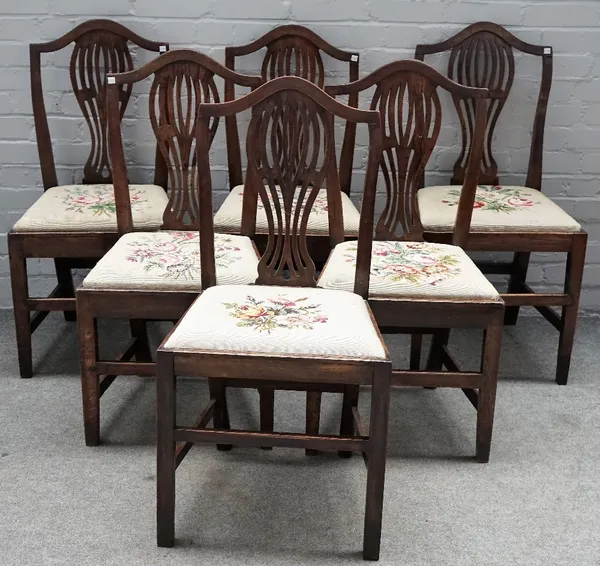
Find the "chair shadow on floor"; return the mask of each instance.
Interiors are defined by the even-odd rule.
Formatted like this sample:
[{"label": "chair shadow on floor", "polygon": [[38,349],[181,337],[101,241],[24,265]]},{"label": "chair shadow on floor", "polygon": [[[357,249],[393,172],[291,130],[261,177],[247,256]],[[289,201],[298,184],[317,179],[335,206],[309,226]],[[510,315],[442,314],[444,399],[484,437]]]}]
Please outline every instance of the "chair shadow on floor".
[{"label": "chair shadow on floor", "polygon": [[338,459],[337,454],[324,454],[317,457],[306,457],[303,451],[276,449],[270,452],[253,449],[236,449],[228,453],[217,453],[211,446],[205,446],[179,468],[177,514],[178,536],[174,550],[190,547],[196,550],[238,552],[268,551],[277,564],[284,556],[296,560],[302,557],[324,560],[355,557],[362,562],[360,550],[363,524],[364,504],[364,474],[356,472],[365,465],[360,457],[351,461]]}]

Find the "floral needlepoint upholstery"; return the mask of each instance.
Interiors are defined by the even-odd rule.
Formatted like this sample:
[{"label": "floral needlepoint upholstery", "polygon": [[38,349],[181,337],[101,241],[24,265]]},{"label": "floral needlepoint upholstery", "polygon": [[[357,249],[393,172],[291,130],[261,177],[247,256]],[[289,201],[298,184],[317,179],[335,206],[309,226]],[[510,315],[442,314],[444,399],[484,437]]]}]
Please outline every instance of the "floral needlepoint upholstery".
[{"label": "floral needlepoint upholstery", "polygon": [[[200,272],[200,248],[198,232],[186,231],[158,231],[149,233],[135,232],[124,235],[98,263],[85,279],[81,287],[88,289],[133,290],[168,290],[201,291]],[[226,235],[215,235],[215,255],[217,284],[253,284],[257,277],[258,256],[250,239],[242,236]]]},{"label": "floral needlepoint upholstery", "polygon": [[[500,297],[495,288],[479,270],[468,256],[460,247],[448,245],[421,242],[385,241],[373,241],[369,291],[370,298],[403,298],[412,299],[425,298],[429,300],[468,300],[473,299],[495,301],[499,301]],[[319,286],[326,289],[353,290],[356,265],[357,242],[344,242],[335,247],[318,281]]]},{"label": "floral needlepoint upholstery", "polygon": [[270,286],[214,286],[205,291],[190,308],[164,346],[168,349],[213,352],[261,353],[267,355],[284,355],[338,357],[374,360],[387,359],[387,352],[371,319],[367,304],[359,295],[342,291],[330,291],[325,289]]},{"label": "floral needlepoint upholstery", "polygon": [[[92,184],[90,185],[69,185],[50,188],[30,207],[13,227],[15,232],[117,232],[117,223],[113,184]],[[134,227],[141,230],[156,230],[160,228],[164,211],[168,202],[168,197],[161,187],[154,185],[130,185],[130,197]]]},{"label": "floral needlepoint upholstery", "polygon": [[[477,189],[471,225],[472,232],[497,231],[516,231],[545,232],[549,231],[574,232],[581,230],[581,226],[554,202],[539,191],[527,187],[480,185]],[[417,194],[420,217],[425,230],[434,232],[451,231],[454,226],[461,189],[459,186],[436,186],[422,188]]]},{"label": "floral needlepoint upholstery", "polygon": [[[214,217],[214,228],[216,232],[229,233],[239,233],[241,225],[244,186],[238,186],[233,188]],[[312,235],[329,235],[327,199],[326,189],[321,189],[318,194],[312,208],[308,223],[307,234]],[[350,199],[345,193],[341,193],[344,228],[345,234],[349,236],[358,236],[360,213]],[[256,231],[263,234],[268,233],[267,216],[261,199],[259,196],[257,206]]]}]

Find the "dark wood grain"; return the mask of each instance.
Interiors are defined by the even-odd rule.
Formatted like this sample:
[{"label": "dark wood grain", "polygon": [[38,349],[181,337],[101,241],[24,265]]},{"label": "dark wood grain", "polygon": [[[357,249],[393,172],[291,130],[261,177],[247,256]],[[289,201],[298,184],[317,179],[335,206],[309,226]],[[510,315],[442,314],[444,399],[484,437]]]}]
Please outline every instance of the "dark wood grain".
[{"label": "dark wood grain", "polygon": [[[225,59],[227,67],[234,71],[238,58],[264,51],[265,54],[261,64],[261,75],[265,81],[284,76],[295,76],[303,78],[322,88],[326,85],[326,64],[323,59],[323,55],[340,62],[348,62],[348,79],[351,83],[359,78],[359,53],[344,51],[335,47],[308,28],[298,25],[283,25],[273,29],[251,43],[240,46],[229,46],[225,48]],[[236,116],[228,116],[227,121],[228,151],[230,152],[230,188],[241,185],[243,180],[240,143]],[[341,189],[348,194],[350,190],[353,153],[350,148],[354,146],[356,131],[356,123],[350,123],[346,131],[344,149],[341,155],[341,170],[344,174],[341,178]],[[230,82],[226,87],[226,101],[235,99],[235,89]],[[353,96],[347,101],[350,106],[357,107],[357,98]]]},{"label": "dark wood grain", "polygon": [[[559,233],[548,230],[532,232],[526,230],[477,233],[469,233],[467,216],[457,219],[455,231],[461,231],[460,244],[469,251],[514,251],[513,261],[507,272],[510,276],[507,292],[503,296],[507,304],[505,324],[516,325],[521,305],[536,307],[560,332],[556,379],[558,384],[567,384],[576,320],[576,311],[580,296],[587,235],[583,231],[574,233]],[[526,43],[499,25],[487,21],[473,24],[447,40],[437,44],[417,46],[415,58],[423,60],[425,55],[449,52],[448,76],[466,86],[484,87],[490,89],[490,101],[481,171],[479,183],[496,185],[500,183],[498,167],[493,154],[493,141],[496,125],[504,115],[502,111],[511,92],[515,78],[515,50],[521,56],[541,60],[541,72],[536,106],[532,127],[528,167],[524,186],[542,191],[543,154],[545,122],[552,80],[553,52],[551,47]],[[536,294],[526,284],[527,273],[532,252],[567,252],[567,281],[564,293]],[[477,138],[473,116],[473,103],[463,103],[454,96],[454,102],[460,118],[462,138],[462,150],[455,167],[451,183],[461,184],[466,178],[464,163],[467,152]],[[446,242],[450,240],[450,234],[430,233],[425,235],[425,239]],[[547,307],[562,307],[561,317],[558,321],[554,312]]]},{"label": "dark wood grain", "polygon": [[[237,85],[251,88],[262,84],[262,79],[234,73],[204,54],[189,50],[173,50],[137,69],[124,73],[107,75],[107,113],[119,235],[133,231],[128,175],[121,129],[121,91],[129,90],[136,84],[151,78],[148,101],[149,120],[157,145],[155,180],[168,191],[169,199],[164,211],[162,228],[169,230],[200,230],[202,255],[214,254],[210,176],[206,174],[209,150],[219,124],[219,118],[210,118],[207,125],[208,134],[201,152],[197,151],[197,107],[200,102],[217,102],[222,99],[214,78],[226,79]],[[84,414],[93,411],[99,414],[99,395],[94,385],[103,374],[155,376],[155,367],[145,343],[145,331],[139,326],[142,320],[178,320],[190,306],[202,288],[199,284],[198,292],[174,292],[168,288],[151,291],[114,291],[82,288],[78,290],[78,304],[84,319],[117,318],[134,320],[133,334],[138,337],[139,351],[135,361],[101,360],[93,344],[99,337],[90,331],[80,334],[82,374],[82,382],[89,393],[84,396]],[[99,430],[95,420],[88,431],[88,418],[85,422],[87,444],[98,444]],[[205,265],[201,274],[201,286],[210,286],[216,279],[215,269]],[[220,422],[226,412],[224,392],[218,399],[214,422]],[[202,167],[198,168],[197,155],[201,155]],[[206,190],[197,190],[200,185]]]},{"label": "dark wood grain", "polygon": [[[91,20],[82,23],[58,39],[45,43],[34,43],[29,46],[32,106],[42,180],[44,190],[57,186],[58,182],[43,92],[42,75],[42,55],[54,53],[73,45],[69,68],[71,89],[80,108],[90,136],[90,154],[82,166],[84,183],[110,183],[112,179],[111,163],[108,154],[108,149],[105,77],[108,72],[129,70],[133,67],[131,46],[154,52],[168,51],[168,44],[154,42],[141,37],[122,25],[109,20]],[[31,334],[45,318],[44,313],[61,307],[67,320],[75,320],[75,301],[72,271],[81,259],[92,263],[104,255],[116,240],[115,235],[98,230],[87,233],[67,232],[62,233],[36,232],[11,233],[9,237],[12,259],[11,278],[19,289],[13,296],[20,371],[22,377],[32,377]],[[26,284],[27,276],[25,260],[31,257],[54,259],[59,286],[51,298],[29,298]],[[131,94],[130,88],[122,87],[117,94],[119,110],[118,119],[122,118]],[[36,312],[30,323],[29,311]]]},{"label": "dark wood grain", "polygon": [[[248,164],[244,193],[241,234],[254,238],[256,234],[257,198],[261,199],[268,221],[268,241],[260,261],[258,283],[263,284],[314,286],[316,270],[308,245],[307,222],[318,191],[325,183],[328,204],[330,249],[343,240],[343,229],[338,172],[336,163],[333,130],[333,115],[355,124],[361,122],[368,125],[373,148],[367,177],[368,191],[375,193],[377,154],[380,136],[379,114],[374,111],[359,110],[339,103],[309,81],[295,77],[283,77],[267,82],[244,97],[220,104],[200,104],[198,112],[199,119],[198,146],[205,149],[209,146],[210,133],[207,122],[212,118],[233,116],[252,108],[252,117],[249,125],[246,148]],[[362,254],[358,261],[357,278],[368,279],[370,256]],[[202,178],[208,181],[200,186],[208,200],[211,188],[208,171],[202,171]],[[210,253],[201,254],[201,260],[208,273],[214,272]],[[199,154],[198,163],[203,159],[205,168],[208,161]]]},{"label": "dark wood grain", "polygon": [[[223,445],[302,448],[313,453],[319,450],[364,453],[368,461],[366,505],[363,551],[365,558],[377,559],[380,545],[387,436],[387,419],[391,382],[390,360],[368,360],[329,355],[302,356],[284,352],[274,354],[193,349],[169,351],[164,341],[158,351],[158,396],[167,384],[172,387],[172,374],[208,378],[212,399],[218,398],[215,389],[229,384],[255,386],[270,397],[261,399],[261,408],[271,411],[268,415],[261,411],[261,431],[232,430],[225,419],[217,421],[217,409],[215,404],[215,429],[179,426],[168,420],[171,431],[161,439],[161,452],[170,463],[158,462],[158,484],[167,496],[158,504],[160,544],[171,545],[174,531],[173,496],[175,454],[164,448],[164,442],[205,442]],[[252,109],[246,147],[248,167],[244,194],[242,232],[253,237],[256,224],[257,199],[261,198],[267,212],[269,228],[268,243],[259,262],[258,284],[314,287],[316,271],[307,244],[307,218],[319,189],[325,182],[330,213],[330,240],[332,244],[342,241],[341,208],[333,135],[333,117],[369,124],[372,144],[379,149],[381,133],[379,113],[372,111],[363,111],[340,104],[311,82],[302,78],[286,76],[271,80],[240,99],[221,103],[201,103],[198,109],[198,157],[199,177],[205,180],[199,188],[205,202],[210,202],[211,188],[208,155],[210,144],[210,119],[231,117]],[[355,436],[345,421],[341,436],[274,432],[272,420],[263,418],[272,415],[272,393],[277,387],[308,392],[308,399],[314,401],[307,415],[311,420],[306,428],[317,428],[321,391],[348,391],[350,385],[356,398],[356,385],[373,384],[371,426],[368,437]],[[202,246],[202,238],[212,238],[212,234],[201,225],[201,269],[209,273],[205,283],[215,285],[214,254],[208,245]],[[165,394],[167,401],[157,403],[157,411],[171,411],[173,404],[171,388]],[[369,255],[359,269],[368,282],[371,261]],[[366,182],[376,184],[376,175],[369,171]],[[377,158],[369,160],[369,169],[377,168]],[[347,399],[352,419],[355,402]],[[272,65],[288,65],[286,58]],[[159,416],[159,422],[166,423],[166,416]],[[374,195],[374,185],[367,192]]]},{"label": "dark wood grain", "polygon": [[[326,91],[333,96],[352,95],[359,97],[366,91],[372,91],[369,108],[380,113],[383,133],[382,149],[373,155],[386,187],[384,206],[379,218],[375,220],[375,193],[367,182],[363,196],[357,258],[371,255],[373,227],[376,240],[394,240],[421,241],[429,235],[424,232],[417,203],[417,192],[424,187],[425,168],[436,145],[443,121],[441,96],[450,96],[471,110],[471,142],[464,155],[464,178],[454,231],[445,235],[444,242],[464,247],[470,237],[469,230],[485,144],[487,109],[490,91],[478,84],[460,85],[421,61],[407,60],[388,64],[353,83],[328,87]],[[443,296],[417,299],[408,296],[377,296],[369,299],[373,314],[381,330],[387,333],[412,333],[410,370],[395,369],[391,378],[394,385],[411,386],[486,389],[486,403],[478,407],[478,419],[486,422],[478,428],[476,438],[476,455],[479,461],[489,457],[493,417],[490,401],[495,394],[500,337],[497,331],[490,332],[485,355],[490,362],[480,372],[461,372],[459,368],[445,361],[444,354],[451,328],[462,327],[496,329],[505,307],[500,300],[486,299],[458,300]],[[420,371],[421,333],[431,332],[433,328],[434,336],[427,367]],[[363,273],[365,280],[359,289],[368,295],[369,275]],[[348,421],[346,408],[344,427]]]},{"label": "dark wood grain", "polygon": [[443,120],[439,91],[445,91],[458,100],[470,101],[474,105],[473,126],[476,135],[468,152],[467,171],[458,207],[457,215],[460,220],[454,231],[454,243],[461,245],[466,237],[471,218],[483,149],[482,133],[485,129],[486,119],[485,113],[489,92],[483,88],[464,86],[452,81],[431,67],[419,61],[407,60],[389,63],[354,83],[326,87],[326,91],[333,96],[349,95],[357,97],[375,86],[375,91],[370,102],[370,109],[380,112],[384,134],[379,169],[385,182],[386,194],[384,209],[375,226],[377,240],[390,239],[423,240],[423,231],[417,205],[417,191],[424,187],[425,168],[436,145]]}]

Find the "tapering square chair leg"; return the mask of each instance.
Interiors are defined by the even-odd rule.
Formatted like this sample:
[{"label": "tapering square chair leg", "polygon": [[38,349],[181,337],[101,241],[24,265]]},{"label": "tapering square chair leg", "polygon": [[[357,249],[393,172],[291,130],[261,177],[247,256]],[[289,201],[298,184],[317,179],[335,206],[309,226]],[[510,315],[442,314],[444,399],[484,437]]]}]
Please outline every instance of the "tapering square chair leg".
[{"label": "tapering square chair leg", "polygon": [[85,442],[87,446],[95,446],[99,445],[100,429],[100,422],[99,411],[100,399],[99,376],[96,370],[96,363],[98,359],[98,349],[97,322],[88,306],[85,298],[78,295],[77,304],[78,338],[79,342],[81,375],[81,380],[84,424]]},{"label": "tapering square chair leg", "polygon": [[[71,269],[69,265],[68,259],[60,258],[54,259],[55,269],[57,277],[57,281],[61,289],[61,296],[65,298],[75,298],[75,292]],[[64,320],[72,322],[76,321],[76,310],[64,311]]]},{"label": "tapering square chair leg", "polygon": [[443,359],[442,355],[443,347],[448,345],[450,334],[450,329],[439,329],[434,334],[432,338],[431,344],[426,366],[427,370],[436,372],[438,371],[442,371],[443,367]]},{"label": "tapering square chair leg", "polygon": [[[227,405],[226,392],[226,387],[222,381],[218,380],[209,379],[209,390],[211,399],[215,399],[215,406],[213,420],[214,428],[219,429],[230,429],[230,423]],[[217,449],[221,451],[228,451],[232,449],[232,445],[217,444]]]},{"label": "tapering square chair leg", "polygon": [[[259,391],[260,417],[260,432],[274,432],[274,400],[275,392],[274,388],[261,388]],[[264,450],[272,450],[272,447],[266,446],[260,448]]]},{"label": "tapering square chair leg", "polygon": [[[521,292],[520,285],[526,282],[528,268],[531,254],[528,252],[516,252],[514,255],[512,269],[507,290],[508,294]],[[520,306],[510,306],[505,309],[504,325],[516,326],[520,309]]]},{"label": "tapering square chair leg", "polygon": [[476,436],[476,459],[480,464],[489,462],[493,427],[496,393],[497,389],[499,361],[501,348],[502,332],[502,321],[500,319],[484,331],[482,362],[483,383],[478,392]]},{"label": "tapering square chair leg", "polygon": [[[306,412],[306,433],[312,435],[319,435],[321,409],[322,393],[313,391],[307,391]],[[318,455],[320,451],[313,449],[306,449],[305,454],[311,456]]]},{"label": "tapering square chair leg", "polygon": [[410,370],[414,371],[418,371],[420,368],[422,347],[423,341],[423,334],[411,334],[410,359]]},{"label": "tapering square chair leg", "polygon": [[152,356],[147,329],[147,324],[145,320],[133,319],[130,322],[130,330],[132,337],[136,339],[136,361],[141,362],[152,362]]},{"label": "tapering square chair leg", "polygon": [[366,508],[365,515],[363,549],[363,559],[368,560],[378,560],[380,552],[385,474],[387,450],[387,437],[391,384],[391,365],[382,364],[374,370],[372,392],[367,471]]},{"label": "tapering square chair leg", "polygon": [[567,385],[577,319],[587,243],[587,234],[579,234],[574,237],[572,248],[568,255],[565,282],[565,293],[569,295],[571,304],[562,308],[562,326],[560,332],[556,373],[556,382],[560,385]]},{"label": "tapering square chair leg", "polygon": [[[358,402],[360,389],[359,386],[349,385],[344,387],[342,410],[340,429],[340,436],[353,436],[355,431],[353,409],[358,406]],[[337,454],[342,458],[351,458],[353,452],[341,451]]]},{"label": "tapering square chair leg", "polygon": [[28,298],[28,285],[26,259],[23,254],[20,243],[8,235],[8,244],[13,305],[19,366],[19,370],[21,378],[31,378],[33,374],[31,327],[29,312],[26,302]]},{"label": "tapering square chair leg", "polygon": [[176,387],[172,354],[159,352],[157,356],[157,472],[157,546],[162,547],[173,547],[175,537],[175,473],[176,469],[174,432],[176,424]]}]

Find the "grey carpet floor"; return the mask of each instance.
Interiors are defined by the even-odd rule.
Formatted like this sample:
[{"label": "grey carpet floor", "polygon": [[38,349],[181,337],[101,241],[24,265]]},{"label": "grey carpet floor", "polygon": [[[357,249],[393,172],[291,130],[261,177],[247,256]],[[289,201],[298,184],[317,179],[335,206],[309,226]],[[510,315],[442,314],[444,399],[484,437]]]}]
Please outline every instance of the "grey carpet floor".
[{"label": "grey carpet floor", "polygon": [[[0,316],[0,565],[212,565],[341,564],[360,563],[365,477],[363,459],[339,460],[334,454],[308,458],[302,451],[239,449],[223,454],[210,447],[194,447],[177,474],[176,548],[159,550],[155,543],[154,383],[140,378],[120,378],[102,399],[102,446],[86,449],[83,438],[75,327],[52,314],[34,336],[36,376],[30,380],[18,379],[12,320],[4,311]],[[541,319],[523,318],[517,327],[505,330],[492,457],[487,466],[474,462],[475,413],[459,390],[395,389],[392,403],[381,564],[469,566],[510,565],[600,566],[600,381],[598,377],[600,320],[581,320],[569,386],[559,388],[553,380],[557,334]],[[302,394],[277,393],[276,426],[279,430],[302,430],[304,415]],[[254,391],[236,391],[229,394],[233,426],[257,426],[257,397]],[[184,378],[180,386],[180,420],[189,420],[207,398],[205,383]],[[478,333],[460,332],[451,341],[467,367],[473,367],[479,347]],[[323,431],[336,431],[341,399],[328,394],[323,409]],[[100,326],[109,351],[126,335],[127,327],[114,323]],[[388,341],[397,363],[405,362],[407,342],[400,336]],[[165,327],[154,327],[153,339],[158,342]],[[365,410],[369,402],[366,391],[360,403]]]}]

